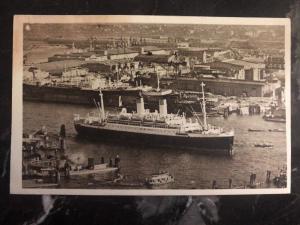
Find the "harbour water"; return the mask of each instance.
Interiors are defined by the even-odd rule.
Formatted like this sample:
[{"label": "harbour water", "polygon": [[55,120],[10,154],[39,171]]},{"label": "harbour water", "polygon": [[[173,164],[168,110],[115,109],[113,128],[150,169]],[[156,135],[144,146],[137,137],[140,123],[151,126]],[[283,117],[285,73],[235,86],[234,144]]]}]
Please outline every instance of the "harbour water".
[{"label": "harbour water", "polygon": [[[200,189],[210,189],[212,185],[212,181],[216,179],[218,187],[223,188],[228,188],[228,179],[232,179],[232,183],[233,187],[241,187],[249,183],[249,178],[251,173],[256,173],[256,182],[264,182],[266,178],[266,171],[270,169],[272,176],[277,175],[282,168],[286,166],[286,136],[285,132],[269,132],[268,129],[281,129],[285,130],[285,123],[265,122],[260,115],[248,116],[238,116],[234,114],[225,119],[223,117],[213,118],[209,118],[209,123],[222,126],[229,129],[234,127],[235,133],[235,138],[234,145],[235,155],[231,157],[218,154],[203,154],[200,152],[181,149],[147,148],[128,146],[124,143],[115,142],[111,144],[79,139],[73,125],[73,114],[79,114],[84,115],[96,109],[88,106],[62,104],[27,102],[25,101],[23,107],[23,128],[24,132],[29,133],[35,131],[45,125],[50,133],[58,133],[61,124],[65,124],[67,135],[67,148],[66,152],[70,158],[78,162],[86,162],[89,157],[99,159],[103,156],[107,162],[111,158],[113,159],[118,154],[121,159],[120,165],[122,174],[126,176],[127,181],[134,183],[142,182],[152,174],[161,171],[167,171],[175,177],[175,182],[169,185],[168,188],[185,189],[197,188]],[[79,177],[60,183],[62,188],[110,188],[111,186],[104,184],[104,180],[109,179],[110,174]],[[274,146],[271,148],[261,148],[253,146],[258,143],[269,143]],[[255,129],[263,129],[263,132],[249,132],[248,128]]]}]

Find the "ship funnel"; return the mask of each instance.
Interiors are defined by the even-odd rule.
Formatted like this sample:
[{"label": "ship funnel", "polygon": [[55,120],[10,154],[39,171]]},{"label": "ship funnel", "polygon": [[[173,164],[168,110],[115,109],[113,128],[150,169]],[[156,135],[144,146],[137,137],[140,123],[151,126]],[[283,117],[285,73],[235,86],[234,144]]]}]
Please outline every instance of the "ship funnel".
[{"label": "ship funnel", "polygon": [[160,99],[159,102],[159,111],[160,115],[167,115],[167,103],[166,99]]},{"label": "ship funnel", "polygon": [[144,103],[144,99],[143,98],[139,98],[137,101],[137,114],[139,115],[143,115],[145,112]]}]

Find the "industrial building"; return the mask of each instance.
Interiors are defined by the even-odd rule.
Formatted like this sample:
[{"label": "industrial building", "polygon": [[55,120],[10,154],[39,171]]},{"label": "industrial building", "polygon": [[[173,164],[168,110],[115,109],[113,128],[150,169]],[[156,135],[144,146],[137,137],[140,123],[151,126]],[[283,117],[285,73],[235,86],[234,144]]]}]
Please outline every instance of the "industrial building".
[{"label": "industrial building", "polygon": [[174,55],[160,55],[146,54],[144,55],[139,55],[134,58],[134,61],[143,62],[141,63],[149,64],[153,63],[162,64],[168,64],[174,62],[176,62],[176,56]]},{"label": "industrial building", "polygon": [[94,54],[93,52],[82,52],[78,53],[74,53],[58,54],[53,55],[55,56],[48,57],[48,62],[62,61],[67,60],[80,60],[84,61],[87,58]]},{"label": "industrial building", "polygon": [[178,54],[181,56],[189,57],[192,61],[194,60],[198,62],[196,63],[205,63],[210,62],[210,61],[207,54],[207,49],[205,48],[190,47],[186,48],[179,48],[178,50]]},{"label": "industrial building", "polygon": [[200,79],[192,78],[185,78],[181,77],[176,80],[172,80],[164,79],[161,80],[161,86],[167,88],[172,88],[180,90],[195,91],[201,91],[201,85],[200,87],[201,82],[205,82],[205,91],[215,94],[226,96],[240,96],[259,97],[263,97],[266,93],[265,86],[265,82],[261,81],[243,81],[231,79],[227,79],[215,78],[214,79],[208,78],[198,78]]},{"label": "industrial building", "polygon": [[216,69],[225,72],[226,76],[233,79],[249,81],[263,81],[265,77],[265,64],[261,63],[257,63],[249,62],[241,60],[227,60],[229,61],[215,62],[210,63],[206,64],[209,65],[212,69]]}]

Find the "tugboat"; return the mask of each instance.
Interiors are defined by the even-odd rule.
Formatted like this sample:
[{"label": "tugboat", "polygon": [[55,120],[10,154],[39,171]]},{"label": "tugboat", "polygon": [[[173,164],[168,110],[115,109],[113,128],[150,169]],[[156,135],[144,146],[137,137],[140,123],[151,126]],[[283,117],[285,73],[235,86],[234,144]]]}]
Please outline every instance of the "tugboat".
[{"label": "tugboat", "polygon": [[74,115],[74,125],[76,130],[79,135],[89,138],[93,138],[105,140],[117,141],[121,143],[127,143],[131,142],[135,144],[140,143],[147,146],[152,145],[162,147],[180,148],[198,150],[204,149],[211,150],[219,150],[226,151],[230,156],[233,155],[233,151],[234,131],[225,131],[220,127],[213,126],[207,123],[204,93],[204,83],[201,84],[203,94],[202,98],[203,122],[199,117],[191,119],[186,119],[185,115],[167,114],[167,104],[165,99],[159,100],[159,110],[152,113],[148,110],[144,108],[144,103],[143,98],[138,99],[137,104],[137,112],[127,113],[127,109],[124,107],[119,115],[110,115],[105,113],[103,99],[103,95],[100,88],[100,93],[101,107],[99,103],[97,106],[99,113],[98,115],[89,115],[86,117],[81,117],[78,114]]},{"label": "tugboat", "polygon": [[174,177],[167,172],[163,171],[157,174],[153,174],[150,178],[147,178],[145,182],[146,186],[151,187],[158,186],[174,182]]}]

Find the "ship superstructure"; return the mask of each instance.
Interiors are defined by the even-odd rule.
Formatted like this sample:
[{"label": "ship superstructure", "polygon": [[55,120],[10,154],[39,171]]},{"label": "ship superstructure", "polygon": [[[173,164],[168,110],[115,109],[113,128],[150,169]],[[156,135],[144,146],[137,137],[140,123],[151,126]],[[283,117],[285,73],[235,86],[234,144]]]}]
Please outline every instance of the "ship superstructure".
[{"label": "ship superstructure", "polygon": [[[191,118],[187,119],[185,115],[167,114],[167,103],[165,99],[159,100],[159,111],[152,112],[144,108],[144,103],[143,98],[138,98],[136,112],[128,113],[125,107],[118,115],[107,114],[104,108],[103,95],[100,90],[100,95],[101,105],[97,104],[98,114],[90,114],[83,118],[79,115],[75,115],[74,122],[75,128],[78,134],[89,137],[93,137],[98,139],[130,142],[166,147],[189,149],[218,149],[226,150],[230,156],[233,154],[233,147],[234,131],[228,132],[219,127],[213,126],[207,123],[206,114],[206,109],[203,90],[203,99],[202,103],[203,115],[203,119],[201,122],[200,118]],[[204,86],[202,82],[202,91]]]},{"label": "ship superstructure", "polygon": [[50,102],[65,103],[80,104],[93,105],[95,100],[99,101],[99,87],[104,94],[104,101],[107,106],[119,107],[123,104],[133,106],[135,105],[135,99],[139,96],[141,92],[146,92],[151,89],[151,87],[145,86],[133,86],[128,82],[121,80],[112,81],[111,78],[107,77],[103,74],[89,72],[85,69],[79,68],[75,68],[71,70],[63,72],[61,76],[50,76],[48,73],[32,68],[33,69],[24,71],[23,90],[23,96],[24,100],[35,101]]}]

